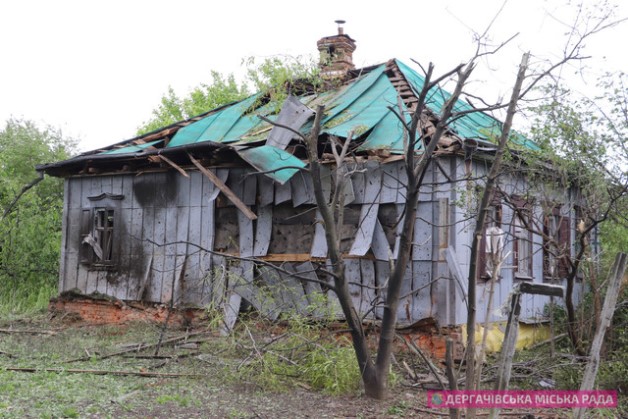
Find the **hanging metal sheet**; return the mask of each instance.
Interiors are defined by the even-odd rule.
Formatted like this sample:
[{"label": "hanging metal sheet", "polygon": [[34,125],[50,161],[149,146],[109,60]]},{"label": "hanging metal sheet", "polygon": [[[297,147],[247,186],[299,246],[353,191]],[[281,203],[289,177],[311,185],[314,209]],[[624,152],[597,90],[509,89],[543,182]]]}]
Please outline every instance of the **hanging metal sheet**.
[{"label": "hanging metal sheet", "polygon": [[285,183],[302,168],[306,166],[301,160],[289,153],[276,147],[266,145],[255,147],[237,151],[239,155],[256,169],[266,175],[283,185]]}]

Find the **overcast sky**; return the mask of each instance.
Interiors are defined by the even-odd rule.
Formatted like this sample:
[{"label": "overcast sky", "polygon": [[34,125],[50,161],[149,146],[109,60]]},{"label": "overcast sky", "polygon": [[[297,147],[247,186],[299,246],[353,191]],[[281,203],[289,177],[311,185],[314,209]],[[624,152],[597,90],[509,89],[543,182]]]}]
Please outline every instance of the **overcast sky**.
[{"label": "overcast sky", "polygon": [[[242,58],[278,55],[317,56],[316,42],[319,38],[337,33],[336,19],[346,19],[345,32],[358,43],[353,60],[358,67],[380,63],[396,57],[409,64],[413,58],[423,64],[435,62],[437,75],[470,58],[474,50],[473,32],[483,32],[502,5],[502,0],[387,1],[317,0],[311,2],[291,1],[210,1],[110,0],[105,2],[56,0],[21,0],[0,2],[0,123],[12,117],[28,119],[60,128],[64,134],[80,140],[80,148],[85,151],[133,137],[139,125],[148,119],[169,85],[181,95],[200,83],[209,81],[210,70],[242,75]],[[561,54],[567,27],[574,20],[574,8],[566,5],[567,0],[510,0],[489,33],[496,44],[520,33],[506,48],[482,63],[469,90],[490,100],[499,95],[507,96],[522,52],[530,50],[536,59],[554,59]],[[626,23],[588,40],[585,53],[592,57],[587,63],[586,78],[574,78],[575,67],[566,68],[562,73],[572,78],[575,89],[594,85],[596,75],[604,71],[628,70],[628,56],[625,45],[628,40],[628,27]],[[617,11],[617,17],[628,17],[628,8],[623,3]],[[586,0],[592,5],[601,1]]]}]

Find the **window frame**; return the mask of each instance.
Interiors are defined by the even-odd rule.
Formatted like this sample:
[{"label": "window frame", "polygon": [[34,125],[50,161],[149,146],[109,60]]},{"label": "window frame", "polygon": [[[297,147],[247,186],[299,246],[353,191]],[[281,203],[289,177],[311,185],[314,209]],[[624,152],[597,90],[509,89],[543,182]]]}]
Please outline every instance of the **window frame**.
[{"label": "window frame", "polygon": [[[512,196],[513,212],[511,227],[512,241],[513,278],[519,280],[534,281],[533,246],[534,242],[533,237],[533,233],[530,227],[532,224],[533,210],[532,203],[519,196]],[[522,253],[526,266],[522,270]],[[528,251],[523,253],[522,249]]]}]

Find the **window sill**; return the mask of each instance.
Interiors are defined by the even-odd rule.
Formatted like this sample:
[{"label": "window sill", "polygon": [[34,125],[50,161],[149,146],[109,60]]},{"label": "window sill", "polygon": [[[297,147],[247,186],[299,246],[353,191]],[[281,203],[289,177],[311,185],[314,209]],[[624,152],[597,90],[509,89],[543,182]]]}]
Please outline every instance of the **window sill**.
[{"label": "window sill", "polygon": [[514,277],[515,280],[529,281],[533,281],[534,279],[533,277],[517,274],[515,274]]}]

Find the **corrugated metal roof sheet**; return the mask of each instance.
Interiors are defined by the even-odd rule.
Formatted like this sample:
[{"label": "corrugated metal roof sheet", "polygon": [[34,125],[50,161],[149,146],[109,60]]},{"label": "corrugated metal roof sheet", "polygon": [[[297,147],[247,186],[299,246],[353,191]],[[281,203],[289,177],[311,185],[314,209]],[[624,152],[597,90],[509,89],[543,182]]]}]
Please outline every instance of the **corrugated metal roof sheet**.
[{"label": "corrugated metal roof sheet", "polygon": [[[296,99],[313,110],[320,104],[325,105],[325,113],[322,123],[321,133],[346,138],[350,131],[354,131],[354,140],[362,141],[356,151],[385,150],[394,154],[403,154],[404,126],[390,108],[397,109],[401,102],[405,118],[409,120],[409,112],[403,103],[412,103],[410,88],[417,97],[424,84],[424,78],[401,61],[393,60],[388,63],[366,69],[366,73],[337,88],[313,95],[311,93]],[[268,143],[264,144],[272,130],[272,125],[262,120],[258,115],[264,115],[271,121],[277,119],[277,103],[263,103],[263,94],[258,94],[188,121],[169,127],[159,139],[142,144],[133,144],[143,137],[116,145],[109,150],[92,154],[124,156],[151,150],[151,146],[161,148],[157,145],[174,132],[174,136],[167,143],[163,152],[182,146],[199,145],[210,142],[227,144],[247,162],[280,183],[286,182],[304,164],[295,156]],[[474,112],[452,121],[449,127],[458,137],[489,140],[500,132],[501,122],[486,113]],[[429,96],[427,105],[437,115],[450,97],[449,93],[436,86]],[[303,117],[298,121],[291,121],[301,133],[307,134],[311,128],[313,118],[307,119],[309,112],[305,108]],[[538,149],[537,145],[518,134],[513,134],[514,141],[527,148]],[[454,107],[455,111],[473,110],[469,104],[459,100]],[[285,148],[292,138],[285,131],[277,145]],[[151,139],[156,137],[157,132],[146,135]]]}]

